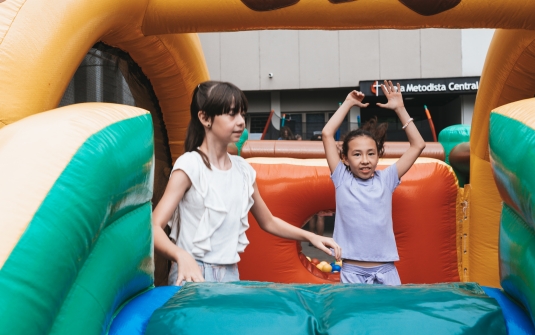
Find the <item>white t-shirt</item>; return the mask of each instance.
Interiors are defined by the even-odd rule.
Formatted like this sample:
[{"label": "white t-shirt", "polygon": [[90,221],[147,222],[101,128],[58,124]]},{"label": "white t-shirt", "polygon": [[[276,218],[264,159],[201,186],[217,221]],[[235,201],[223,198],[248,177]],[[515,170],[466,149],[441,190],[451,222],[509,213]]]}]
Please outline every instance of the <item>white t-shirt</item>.
[{"label": "white t-shirt", "polygon": [[177,159],[172,171],[179,169],[185,172],[193,185],[184,195],[178,207],[180,222],[180,232],[174,215],[168,224],[172,227],[170,237],[181,248],[188,252],[196,259],[207,263],[218,264],[234,264],[240,260],[238,253],[242,253],[249,242],[244,232],[249,228],[248,219],[248,213],[253,203],[252,195],[256,172],[242,157],[229,155],[232,165],[229,170],[219,170],[212,166],[211,170],[206,167],[200,155],[196,152],[187,152]]}]

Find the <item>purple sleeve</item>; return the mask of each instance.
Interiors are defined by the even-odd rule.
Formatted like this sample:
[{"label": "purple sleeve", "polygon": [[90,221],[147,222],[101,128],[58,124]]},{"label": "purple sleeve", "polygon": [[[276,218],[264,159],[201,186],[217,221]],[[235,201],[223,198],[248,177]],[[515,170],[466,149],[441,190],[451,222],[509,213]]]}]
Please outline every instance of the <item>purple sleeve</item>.
[{"label": "purple sleeve", "polygon": [[331,176],[331,178],[335,187],[336,188],[337,188],[341,185],[343,178],[344,174],[346,171],[346,166],[340,161],[336,167],[334,171]]},{"label": "purple sleeve", "polygon": [[401,182],[398,175],[397,167],[396,163],[394,163],[384,170],[385,180],[385,182],[389,189],[390,189],[392,193]]}]

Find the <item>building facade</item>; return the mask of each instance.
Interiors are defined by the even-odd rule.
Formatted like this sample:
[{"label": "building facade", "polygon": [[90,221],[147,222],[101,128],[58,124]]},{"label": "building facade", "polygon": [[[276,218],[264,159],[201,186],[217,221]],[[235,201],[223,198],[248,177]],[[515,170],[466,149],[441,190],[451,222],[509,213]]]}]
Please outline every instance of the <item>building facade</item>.
[{"label": "building facade", "polygon": [[[275,111],[271,124],[277,130],[283,125],[289,126],[294,133],[308,139],[318,132],[350,91],[354,89],[361,90],[366,94],[365,102],[371,102],[367,109],[352,108],[340,132],[357,127],[359,123],[376,116],[383,122],[389,122],[388,140],[406,140],[394,113],[376,107],[374,103],[386,101],[373,87],[386,78],[401,83],[409,89],[404,92],[405,104],[426,140],[432,140],[424,106],[428,107],[437,131],[454,124],[470,124],[480,76],[493,31],[485,29],[421,29],[417,30],[361,30],[355,31],[281,30],[199,34],[210,74],[212,79],[232,82],[245,91],[250,105],[247,123],[252,138],[259,138],[265,126],[271,111]],[[449,87],[450,83],[461,85]]]}]

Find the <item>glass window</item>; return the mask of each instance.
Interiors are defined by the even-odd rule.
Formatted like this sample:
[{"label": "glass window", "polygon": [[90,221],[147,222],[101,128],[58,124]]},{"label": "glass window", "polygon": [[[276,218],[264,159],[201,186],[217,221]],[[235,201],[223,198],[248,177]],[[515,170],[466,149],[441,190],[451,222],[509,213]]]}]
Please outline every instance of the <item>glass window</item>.
[{"label": "glass window", "polygon": [[325,113],[323,112],[321,113],[307,113],[306,116],[306,134],[303,134],[303,139],[305,140],[309,140],[315,135],[319,135],[325,125]]},{"label": "glass window", "polygon": [[252,114],[248,114],[248,116],[250,120],[250,126],[249,133],[263,133],[264,129],[269,117],[269,113],[250,113]]}]

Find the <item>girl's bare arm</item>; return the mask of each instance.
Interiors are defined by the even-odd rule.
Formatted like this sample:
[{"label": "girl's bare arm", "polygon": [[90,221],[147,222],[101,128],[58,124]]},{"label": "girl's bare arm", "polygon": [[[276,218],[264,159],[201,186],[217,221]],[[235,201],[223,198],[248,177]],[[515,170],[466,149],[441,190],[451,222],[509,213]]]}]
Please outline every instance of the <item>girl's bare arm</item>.
[{"label": "girl's bare arm", "polygon": [[331,173],[333,173],[340,160],[340,158],[334,137],[336,132],[346,117],[351,107],[356,106],[363,108],[367,107],[369,103],[363,104],[364,94],[361,92],[351,91],[344,102],[330,119],[324,127],[322,131],[322,139],[327,160]]},{"label": "girl's bare arm", "polygon": [[316,247],[331,256],[332,254],[329,248],[334,249],[334,256],[338,261],[341,257],[341,249],[335,241],[331,238],[317,235],[294,226],[276,217],[274,217],[263,200],[255,182],[253,196],[254,204],[251,208],[251,212],[259,224],[262,229],[274,235],[284,238],[302,241],[309,241]]},{"label": "girl's bare arm", "polygon": [[410,169],[425,147],[425,142],[414,123],[413,121],[409,122],[410,117],[404,106],[402,95],[400,91],[400,84],[398,83],[396,88],[391,81],[386,81],[381,85],[383,92],[388,99],[387,104],[383,104],[377,103],[378,106],[394,110],[398,116],[402,124],[407,126],[405,129],[410,145],[409,149],[400,157],[396,164],[398,172],[398,177],[400,178]]},{"label": "girl's bare arm", "polygon": [[191,281],[200,282],[204,281],[202,274],[195,260],[192,256],[172,242],[169,239],[164,229],[185,193],[191,186],[191,182],[188,176],[181,170],[175,170],[172,174],[163,196],[153,212],[153,220],[152,224],[154,237],[154,250],[168,259],[177,262],[179,266],[178,276],[176,284],[179,285],[184,281]]}]

